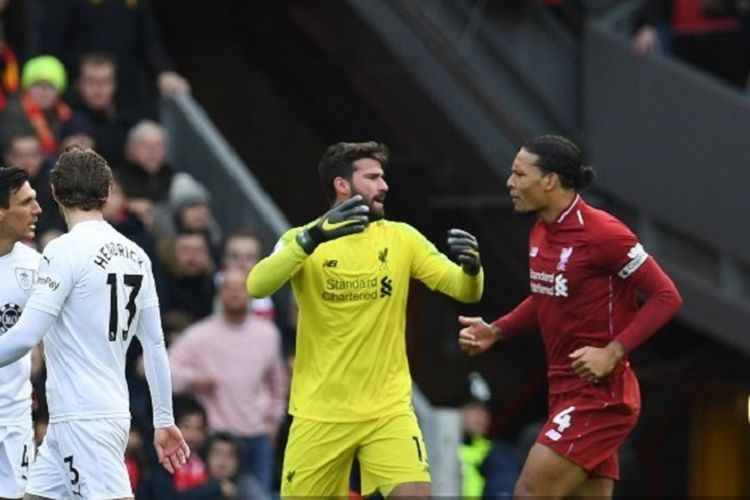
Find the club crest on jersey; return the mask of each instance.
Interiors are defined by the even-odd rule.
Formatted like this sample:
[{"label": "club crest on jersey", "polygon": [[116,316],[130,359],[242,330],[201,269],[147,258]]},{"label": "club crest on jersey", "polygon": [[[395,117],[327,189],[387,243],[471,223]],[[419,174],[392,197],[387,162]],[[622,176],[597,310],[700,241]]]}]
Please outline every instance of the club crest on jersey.
[{"label": "club crest on jersey", "polygon": [[573,247],[563,247],[561,251],[556,270],[561,271],[566,271],[569,260],[573,252]]},{"label": "club crest on jersey", "polygon": [[532,246],[530,249],[529,253],[529,257],[536,257],[538,254],[539,250],[538,246]]},{"label": "club crest on jersey", "polygon": [[3,305],[0,309],[0,333],[4,333],[14,325],[17,321],[22,311],[21,307],[16,304],[12,303],[8,303]]},{"label": "club crest on jersey", "polygon": [[33,285],[36,280],[36,271],[26,268],[15,268],[15,275],[17,282],[19,286],[22,290],[27,291],[31,289]]}]

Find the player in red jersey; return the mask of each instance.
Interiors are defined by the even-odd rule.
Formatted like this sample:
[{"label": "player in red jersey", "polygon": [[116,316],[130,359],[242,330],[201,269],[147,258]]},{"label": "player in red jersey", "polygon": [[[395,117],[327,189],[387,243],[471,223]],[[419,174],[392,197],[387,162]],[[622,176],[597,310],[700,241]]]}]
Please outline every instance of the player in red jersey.
[{"label": "player in red jersey", "polygon": [[[549,397],[549,416],[528,456],[515,489],[515,496],[542,496],[554,498],[570,495],[612,497],[615,480],[619,478],[618,449],[636,423],[640,410],[640,396],[637,379],[627,360],[627,353],[643,342],[671,318],[681,306],[682,300],[673,283],[625,225],[610,214],[587,205],[578,193],[591,184],[594,177],[593,168],[582,165],[581,150],[572,142],[560,136],[546,135],[527,140],[516,156],[507,183],[516,213],[536,213],[539,217],[531,231],[529,243],[530,295],[513,310],[490,324],[477,317],[459,317],[462,328],[459,334],[459,346],[471,355],[481,354],[496,342],[530,329],[541,330],[548,361]],[[646,297],[640,308],[636,299],[637,291]]]}]

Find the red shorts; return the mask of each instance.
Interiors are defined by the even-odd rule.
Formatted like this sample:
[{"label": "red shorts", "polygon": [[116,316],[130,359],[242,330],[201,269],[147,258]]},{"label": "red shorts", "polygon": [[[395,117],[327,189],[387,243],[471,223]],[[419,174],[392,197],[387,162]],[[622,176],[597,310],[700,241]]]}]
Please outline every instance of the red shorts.
[{"label": "red shorts", "polygon": [[542,428],[537,438],[537,442],[550,448],[562,456],[578,465],[588,472],[589,476],[619,479],[618,449],[636,424],[640,411],[640,393],[637,380],[632,370],[628,369],[596,385],[589,384],[578,390],[560,394],[550,395],[549,408],[549,419]]}]

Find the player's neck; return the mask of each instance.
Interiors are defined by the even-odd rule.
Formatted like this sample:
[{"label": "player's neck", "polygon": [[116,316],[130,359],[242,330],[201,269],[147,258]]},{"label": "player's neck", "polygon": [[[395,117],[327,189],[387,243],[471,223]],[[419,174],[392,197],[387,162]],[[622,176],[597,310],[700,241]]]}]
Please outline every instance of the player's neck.
[{"label": "player's neck", "polygon": [[69,230],[72,230],[75,225],[82,222],[91,221],[100,221],[104,220],[101,210],[95,209],[86,211],[81,209],[63,207],[62,211]]},{"label": "player's neck", "polygon": [[539,216],[543,219],[545,223],[549,224],[555,221],[563,211],[567,209],[575,199],[578,194],[572,190],[561,190],[561,191],[550,196],[548,204],[543,209],[539,211]]},{"label": "player's neck", "polygon": [[11,252],[16,242],[17,241],[9,238],[0,238],[0,257],[4,256]]}]

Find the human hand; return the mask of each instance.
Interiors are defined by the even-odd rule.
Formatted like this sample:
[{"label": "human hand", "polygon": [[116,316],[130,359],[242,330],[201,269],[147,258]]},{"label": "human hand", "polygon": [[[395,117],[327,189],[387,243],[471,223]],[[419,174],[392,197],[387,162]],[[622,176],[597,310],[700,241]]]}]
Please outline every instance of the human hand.
[{"label": "human hand", "polygon": [[181,432],[177,426],[172,425],[167,427],[157,428],[154,432],[154,443],[159,462],[168,472],[173,473],[188,461],[190,454],[190,450],[183,437]]},{"label": "human hand", "polygon": [[643,56],[660,50],[660,44],[657,30],[651,26],[643,26],[635,35],[632,42],[633,50],[638,54]]},{"label": "human hand", "polygon": [[459,335],[459,344],[460,348],[471,356],[473,356],[486,352],[501,336],[501,332],[496,326],[488,324],[480,317],[472,317],[458,316],[459,323],[465,327],[460,330]]},{"label": "human hand", "polygon": [[454,228],[447,231],[447,243],[449,247],[450,253],[456,256],[456,260],[460,263],[464,271],[468,274],[474,276],[478,274],[481,268],[481,263],[480,259],[477,239],[471,234],[463,230]]},{"label": "human hand", "polygon": [[370,208],[365,204],[361,195],[356,195],[335,205],[318,220],[314,225],[299,233],[295,238],[298,243],[309,256],[319,244],[348,235],[363,232],[369,222],[368,214]]},{"label": "human hand", "polygon": [[614,341],[604,348],[599,348],[591,346],[586,346],[578,349],[568,355],[573,360],[572,367],[575,373],[587,381],[595,384],[610,374],[619,360],[624,356],[625,350],[619,342]]},{"label": "human hand", "polygon": [[184,77],[173,71],[162,71],[157,78],[157,84],[162,97],[165,97],[180,93],[190,93],[190,86],[188,81]]}]

